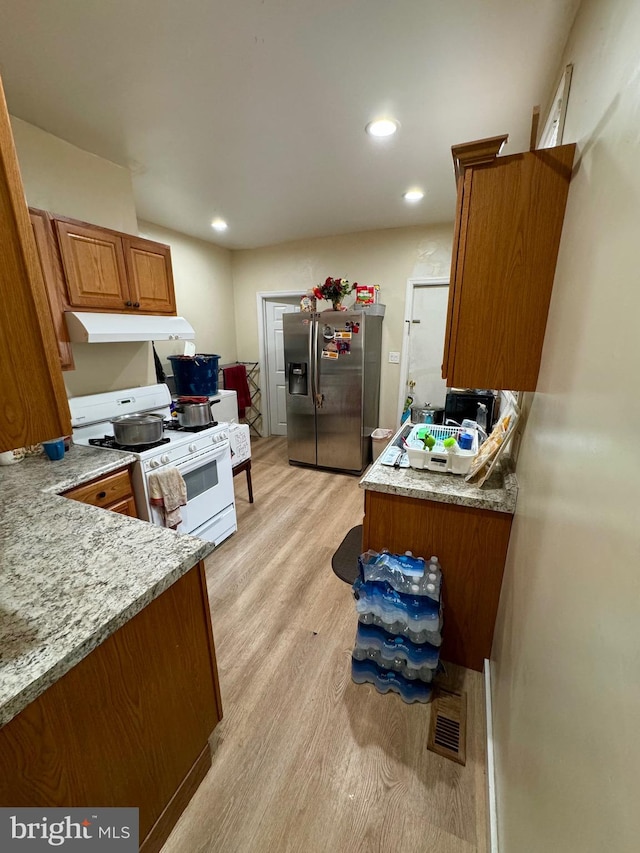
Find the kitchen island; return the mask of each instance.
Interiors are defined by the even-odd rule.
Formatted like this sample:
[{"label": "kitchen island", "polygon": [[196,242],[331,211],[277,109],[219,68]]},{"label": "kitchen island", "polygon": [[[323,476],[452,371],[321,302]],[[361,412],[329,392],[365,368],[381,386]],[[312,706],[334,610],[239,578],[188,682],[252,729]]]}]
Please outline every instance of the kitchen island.
[{"label": "kitchen island", "polygon": [[0,787],[0,806],[139,806],[142,850],[158,850],[212,761],[207,740],[222,713],[202,559],[213,550],[213,544],[63,497],[59,493],[132,464],[131,454],[74,446],[59,463],[38,455],[0,470],[0,761],[4,771]]},{"label": "kitchen island", "polygon": [[[363,524],[363,550],[388,550],[395,553],[410,551],[417,556],[437,555],[442,566],[444,581],[444,619],[442,659],[481,672],[484,659],[490,656],[494,627],[517,493],[517,479],[507,466],[499,466],[481,488],[466,482],[463,477],[451,474],[385,466],[381,462],[382,454],[366,472],[359,485],[365,491],[365,514]],[[391,441],[395,441],[402,428]]]}]

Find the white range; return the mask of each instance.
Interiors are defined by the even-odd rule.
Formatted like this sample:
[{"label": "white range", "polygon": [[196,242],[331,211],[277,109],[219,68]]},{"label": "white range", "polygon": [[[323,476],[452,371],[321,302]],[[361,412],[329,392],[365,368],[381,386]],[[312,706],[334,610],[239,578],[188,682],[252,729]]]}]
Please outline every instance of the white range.
[{"label": "white range", "polygon": [[[160,384],[73,398],[69,400],[73,430],[73,443],[129,451],[138,458],[132,473],[136,503],[140,517],[159,526],[163,524],[161,511],[148,501],[148,475],[167,466],[175,466],[184,478],[187,489],[187,505],[181,508],[182,522],[176,530],[219,544],[237,530],[228,423],[219,423],[194,431],[179,428],[177,422],[171,418],[171,395],[166,385]],[[161,441],[151,445],[123,446],[115,443],[111,419],[120,415],[143,413],[160,413],[166,421]]]}]

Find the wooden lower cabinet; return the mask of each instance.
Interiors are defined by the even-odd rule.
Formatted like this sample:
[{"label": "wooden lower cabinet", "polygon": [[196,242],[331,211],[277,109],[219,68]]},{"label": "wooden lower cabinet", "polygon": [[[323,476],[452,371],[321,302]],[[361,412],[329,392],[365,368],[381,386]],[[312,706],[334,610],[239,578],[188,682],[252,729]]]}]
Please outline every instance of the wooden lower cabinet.
[{"label": "wooden lower cabinet", "polygon": [[84,503],[89,504],[136,518],[138,517],[133,491],[133,487],[129,470],[127,468],[96,479],[67,491],[62,496]]},{"label": "wooden lower cabinet", "polygon": [[122,514],[134,518],[138,518],[136,505],[133,496],[131,496],[113,504],[108,507],[110,511]]},{"label": "wooden lower cabinet", "polygon": [[442,659],[481,672],[484,659],[490,657],[494,629],[513,515],[366,490],[363,530],[363,550],[371,549],[379,551],[385,548],[397,554],[410,550],[417,556],[437,555],[442,565],[444,581],[444,619]]},{"label": "wooden lower cabinet", "polygon": [[223,715],[203,563],[199,563],[59,680],[0,730],[0,807],[58,807],[121,806],[139,807],[141,849],[146,853],[158,852],[212,762],[208,738]]}]

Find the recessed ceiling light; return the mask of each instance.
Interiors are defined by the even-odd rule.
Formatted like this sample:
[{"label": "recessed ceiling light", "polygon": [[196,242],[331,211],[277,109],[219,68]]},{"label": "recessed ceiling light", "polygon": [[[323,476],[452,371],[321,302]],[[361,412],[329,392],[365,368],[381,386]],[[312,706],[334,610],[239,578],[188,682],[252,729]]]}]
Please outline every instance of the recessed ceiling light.
[{"label": "recessed ceiling light", "polygon": [[379,137],[387,137],[392,135],[398,130],[398,122],[392,119],[382,118],[373,121],[366,125],[366,131],[370,136]]},{"label": "recessed ceiling light", "polygon": [[220,218],[217,218],[212,221],[211,226],[213,228],[217,231],[221,232],[226,230],[228,226],[227,222]]},{"label": "recessed ceiling light", "polygon": [[417,189],[413,189],[404,193],[403,196],[404,199],[409,202],[416,202],[422,200],[424,196],[424,191]]}]

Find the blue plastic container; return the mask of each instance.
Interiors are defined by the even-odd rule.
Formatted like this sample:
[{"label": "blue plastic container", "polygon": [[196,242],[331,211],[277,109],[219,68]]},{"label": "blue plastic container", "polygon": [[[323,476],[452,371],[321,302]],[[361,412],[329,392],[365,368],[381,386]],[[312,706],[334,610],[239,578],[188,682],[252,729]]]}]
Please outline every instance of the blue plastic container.
[{"label": "blue plastic container", "polygon": [[167,356],[172,366],[176,389],[177,396],[212,396],[218,394],[218,363],[221,356],[214,354],[197,354],[193,356],[175,355]]}]

